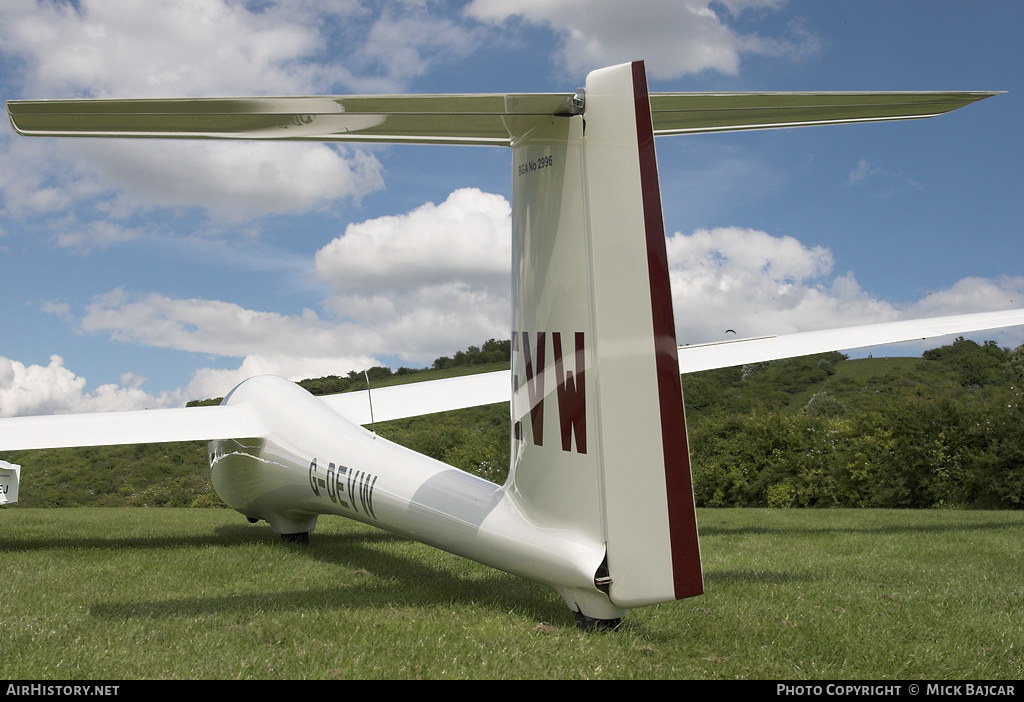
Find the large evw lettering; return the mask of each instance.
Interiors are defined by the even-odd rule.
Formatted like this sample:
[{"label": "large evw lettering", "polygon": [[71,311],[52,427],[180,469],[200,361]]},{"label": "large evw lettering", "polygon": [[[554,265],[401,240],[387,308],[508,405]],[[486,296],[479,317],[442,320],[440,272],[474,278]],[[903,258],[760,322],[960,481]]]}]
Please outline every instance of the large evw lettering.
[{"label": "large evw lettering", "polygon": [[[583,454],[587,453],[587,433],[585,351],[585,336],[583,332],[575,332],[572,350],[563,348],[563,338],[561,332],[551,332],[551,339],[562,450],[571,452],[574,438],[576,451]],[[544,436],[544,411],[547,392],[545,371],[547,359],[547,332],[512,332],[513,357],[522,359],[521,365],[517,360],[513,380],[513,387],[517,395],[524,380],[530,408],[529,412],[532,438],[534,445],[543,446]],[[522,421],[517,421],[514,428],[516,440],[524,440]]]}]

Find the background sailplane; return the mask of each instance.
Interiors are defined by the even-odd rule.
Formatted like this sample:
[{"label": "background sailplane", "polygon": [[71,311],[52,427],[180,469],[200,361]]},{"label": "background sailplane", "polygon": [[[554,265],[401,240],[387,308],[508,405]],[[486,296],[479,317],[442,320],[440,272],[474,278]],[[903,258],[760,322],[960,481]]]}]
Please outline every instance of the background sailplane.
[{"label": "background sailplane", "polygon": [[[224,501],[252,521],[263,520],[286,539],[304,540],[322,513],[351,517],[548,585],[562,596],[582,626],[617,622],[629,609],[699,594],[703,589],[679,372],[1024,324],[1023,309],[788,335],[678,347],[672,306],[654,139],[661,136],[934,117],[993,95],[988,92],[649,93],[642,61],[594,71],[578,91],[552,94],[407,95],[251,98],[15,101],[6,104],[13,129],[26,136],[292,140],[506,146],[512,149],[513,355],[511,371],[357,393],[317,398],[281,377],[257,376],[237,385],[218,407],[0,419],[0,450],[208,439],[213,482]],[[512,463],[506,485],[496,485],[390,443],[361,427],[372,419],[377,421],[511,399]]]}]

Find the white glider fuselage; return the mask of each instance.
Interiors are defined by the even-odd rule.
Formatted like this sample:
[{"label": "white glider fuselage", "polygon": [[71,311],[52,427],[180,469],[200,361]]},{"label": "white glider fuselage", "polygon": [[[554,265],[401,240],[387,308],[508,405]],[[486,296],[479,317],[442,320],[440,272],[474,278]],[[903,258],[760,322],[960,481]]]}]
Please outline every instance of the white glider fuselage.
[{"label": "white glider fuselage", "polygon": [[257,409],[263,423],[274,428],[263,437],[218,440],[210,442],[210,461],[214,487],[227,504],[250,519],[265,520],[281,535],[306,534],[314,529],[318,515],[329,514],[351,518],[553,587],[575,610],[582,606],[592,617],[602,619],[620,618],[626,611],[610,604],[593,579],[605,555],[601,539],[536,521],[508,486],[500,486],[388,441],[346,419],[294,383],[274,376],[258,376],[241,383],[224,401],[225,405],[245,404]]}]

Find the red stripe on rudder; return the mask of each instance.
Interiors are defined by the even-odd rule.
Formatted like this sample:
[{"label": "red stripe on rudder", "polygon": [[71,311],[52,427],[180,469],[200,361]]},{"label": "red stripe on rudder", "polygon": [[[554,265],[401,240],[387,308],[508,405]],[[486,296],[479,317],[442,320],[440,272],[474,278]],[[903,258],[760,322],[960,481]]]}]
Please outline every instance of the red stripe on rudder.
[{"label": "red stripe on rudder", "polygon": [[675,595],[677,599],[702,594],[703,586],[684,411],[680,380],[666,244],[649,97],[644,63],[640,61],[632,64],[640,172],[650,285],[661,420]]}]

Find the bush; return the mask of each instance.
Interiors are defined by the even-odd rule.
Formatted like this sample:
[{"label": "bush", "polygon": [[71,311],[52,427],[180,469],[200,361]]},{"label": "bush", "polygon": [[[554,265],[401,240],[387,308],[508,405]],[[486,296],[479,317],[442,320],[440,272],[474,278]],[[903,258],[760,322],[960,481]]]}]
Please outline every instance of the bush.
[{"label": "bush", "polygon": [[841,400],[824,391],[814,394],[803,409],[803,413],[812,416],[830,419],[842,417],[846,412],[846,406]]}]

